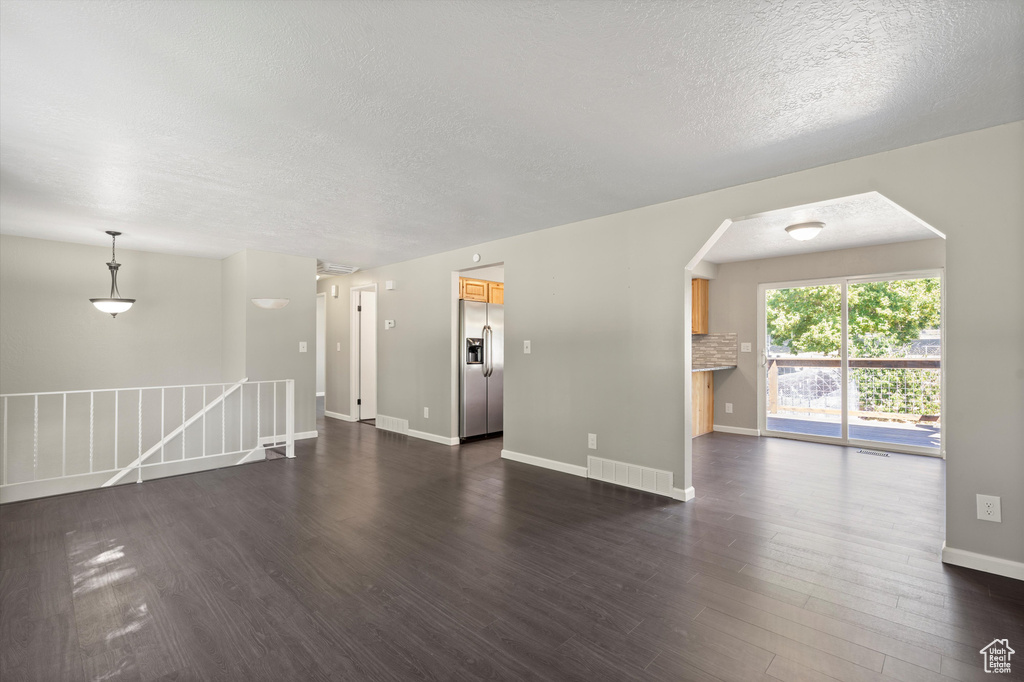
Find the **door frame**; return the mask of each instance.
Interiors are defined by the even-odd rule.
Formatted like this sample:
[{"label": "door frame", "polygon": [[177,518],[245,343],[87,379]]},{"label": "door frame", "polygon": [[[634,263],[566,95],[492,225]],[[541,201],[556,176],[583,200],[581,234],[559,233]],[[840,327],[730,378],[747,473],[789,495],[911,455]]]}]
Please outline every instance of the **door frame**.
[{"label": "door frame", "polygon": [[[318,309],[317,314],[319,318],[319,307],[323,302],[323,333],[317,328],[316,351],[316,359],[315,363],[318,367],[322,366],[324,374],[323,392],[315,391],[317,397],[326,397],[327,377],[326,365],[327,353],[326,349],[327,327],[327,292],[318,292],[316,295]],[[316,378],[316,382],[319,382],[319,374]]]},{"label": "door frame", "polygon": [[[361,339],[360,334],[360,317],[358,309],[358,297],[360,291],[371,291],[376,294],[379,292],[376,282],[350,288],[350,294],[350,413],[353,421],[360,421],[359,406],[356,402],[360,392],[361,371],[360,366]],[[379,362],[376,347],[374,356],[375,376],[379,375]],[[376,327],[376,319],[372,322]],[[379,406],[379,390],[377,396]],[[374,335],[375,342],[378,337]]]},{"label": "door frame", "polygon": [[[946,407],[945,322],[946,318],[944,268],[861,275],[855,275],[776,282],[759,283],[757,291],[757,357],[756,364],[757,420],[759,432],[763,436],[858,447],[865,447],[905,453],[945,458],[945,428],[940,428],[940,445],[937,452],[933,449],[899,444],[893,444],[849,438],[849,421],[848,314],[847,297],[849,284],[891,280],[937,278],[940,282],[940,390],[942,397],[940,405],[940,424],[946,425]],[[766,379],[764,369],[766,365],[766,290],[774,289],[808,287],[839,284],[841,288],[841,434],[839,438],[774,431],[767,429],[766,400]]]}]

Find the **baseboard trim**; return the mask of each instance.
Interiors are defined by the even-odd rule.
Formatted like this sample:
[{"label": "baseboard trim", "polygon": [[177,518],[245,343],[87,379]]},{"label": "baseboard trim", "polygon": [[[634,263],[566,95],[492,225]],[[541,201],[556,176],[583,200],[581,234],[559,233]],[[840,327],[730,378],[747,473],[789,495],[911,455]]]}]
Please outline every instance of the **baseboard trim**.
[{"label": "baseboard trim", "polygon": [[295,440],[300,440],[316,438],[318,437],[318,430],[312,430],[310,431],[301,432],[297,432],[293,435]]},{"label": "baseboard trim", "polygon": [[504,449],[500,452],[502,458],[548,469],[578,476],[586,478],[588,474],[587,466],[575,465]]},{"label": "baseboard trim", "polygon": [[331,418],[343,421],[350,422],[356,422],[356,419],[348,415],[340,413],[325,410],[325,417]]},{"label": "baseboard trim", "polygon": [[447,437],[412,429],[408,429],[405,433],[410,436],[413,437],[448,446],[458,445],[461,440],[457,437]]},{"label": "baseboard trim", "polygon": [[693,486],[683,489],[673,488],[672,493],[672,498],[685,502],[694,499],[695,495],[695,490]]},{"label": "baseboard trim", "polygon": [[993,574],[1024,581],[1024,563],[955,548],[948,547],[944,541],[942,549],[941,556],[943,563],[969,568]]},{"label": "baseboard trim", "polygon": [[754,429],[721,425],[713,425],[713,431],[716,432],[759,437],[761,432],[757,429]]},{"label": "baseboard trim", "polygon": [[325,392],[317,392],[316,395],[316,397],[325,397]]}]

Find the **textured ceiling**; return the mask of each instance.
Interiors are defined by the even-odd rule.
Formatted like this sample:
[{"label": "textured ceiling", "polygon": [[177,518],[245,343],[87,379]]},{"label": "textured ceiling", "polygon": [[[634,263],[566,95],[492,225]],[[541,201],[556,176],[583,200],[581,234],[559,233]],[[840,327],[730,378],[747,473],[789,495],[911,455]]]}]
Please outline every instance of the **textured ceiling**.
[{"label": "textured ceiling", "polygon": [[[941,238],[940,234],[912,215],[877,193],[873,192],[809,206],[785,209],[734,221],[702,259],[714,263],[722,263],[776,257],[935,238]],[[825,222],[825,227],[813,240],[797,241],[784,232],[787,225],[811,221]]]},{"label": "textured ceiling", "polygon": [[0,11],[0,232],[106,245],[105,228],[124,231],[123,248],[222,257],[244,248],[266,249],[368,267],[606,214],[1024,118],[1024,4],[1018,0],[834,0],[662,2],[581,1],[174,2],[3,2]]}]

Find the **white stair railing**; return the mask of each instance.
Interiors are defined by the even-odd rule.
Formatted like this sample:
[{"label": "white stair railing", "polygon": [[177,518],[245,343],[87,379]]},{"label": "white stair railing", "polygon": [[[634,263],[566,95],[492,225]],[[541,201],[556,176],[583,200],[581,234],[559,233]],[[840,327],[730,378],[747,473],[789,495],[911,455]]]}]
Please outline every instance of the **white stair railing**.
[{"label": "white stair railing", "polygon": [[[0,395],[2,403],[2,458],[0,462],[0,503],[109,486],[124,482],[134,471],[136,483],[148,479],[250,462],[265,458],[265,447],[284,445],[287,457],[294,457],[294,380],[248,382],[245,378],[234,384],[201,384]],[[126,439],[135,457],[124,465]],[[180,392],[180,416],[173,403]]]}]

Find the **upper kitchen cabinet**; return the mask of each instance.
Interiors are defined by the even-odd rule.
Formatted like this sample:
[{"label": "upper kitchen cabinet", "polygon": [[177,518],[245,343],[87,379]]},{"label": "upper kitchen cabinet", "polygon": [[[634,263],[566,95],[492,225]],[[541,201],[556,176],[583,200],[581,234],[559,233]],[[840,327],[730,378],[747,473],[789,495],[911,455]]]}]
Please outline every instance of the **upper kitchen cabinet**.
[{"label": "upper kitchen cabinet", "polygon": [[504,304],[504,287],[503,283],[497,282],[488,282],[488,302],[494,304]]},{"label": "upper kitchen cabinet", "polygon": [[708,303],[709,279],[694,278],[692,281],[692,313],[691,318],[693,334],[707,334],[709,329],[709,308]]},{"label": "upper kitchen cabinet", "polygon": [[467,300],[485,302],[489,302],[489,282],[481,280],[477,280],[466,278],[460,278],[460,298]]}]

